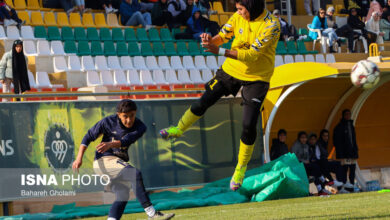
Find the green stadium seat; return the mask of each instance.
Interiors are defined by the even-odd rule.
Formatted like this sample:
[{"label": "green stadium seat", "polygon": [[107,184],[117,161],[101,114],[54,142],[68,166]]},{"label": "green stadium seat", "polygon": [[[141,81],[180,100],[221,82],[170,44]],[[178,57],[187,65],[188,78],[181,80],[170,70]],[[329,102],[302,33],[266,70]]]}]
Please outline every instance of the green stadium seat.
[{"label": "green stadium seat", "polygon": [[134,42],[129,42],[128,45],[128,52],[129,56],[141,56],[141,53],[139,49],[138,43]]},{"label": "green stadium seat", "polygon": [[172,42],[165,42],[165,54],[168,56],[176,56],[177,54],[174,43]]},{"label": "green stadium seat", "polygon": [[34,37],[37,38],[42,38],[47,39],[47,34],[46,30],[44,26],[36,26],[34,29]]},{"label": "green stadium seat", "polygon": [[88,41],[100,41],[100,40],[97,29],[93,27],[89,27],[88,29],[87,27],[87,35]]},{"label": "green stadium seat", "polygon": [[80,56],[84,56],[91,55],[91,50],[89,46],[88,41],[79,41],[78,44],[78,48],[77,55]]},{"label": "green stadium seat", "polygon": [[88,40],[85,32],[85,29],[81,27],[75,27],[74,30],[74,36],[76,41],[86,41]]},{"label": "green stadium seat", "polygon": [[194,41],[190,41],[188,44],[188,48],[189,54],[193,56],[200,55],[201,55],[198,45],[198,43]]},{"label": "green stadium seat", "polygon": [[231,46],[232,42],[230,41],[228,42],[223,44],[222,47],[223,48],[227,49],[231,49]]},{"label": "green stadium seat", "polygon": [[149,29],[149,37],[150,41],[161,41],[159,34],[157,29],[153,28]]},{"label": "green stadium seat", "polygon": [[152,48],[150,44],[150,42],[141,42],[141,55],[144,56],[153,56],[153,53]]},{"label": "green stadium seat", "polygon": [[117,56],[127,56],[129,55],[126,43],[121,41],[119,41],[118,43],[117,41],[116,48]]},{"label": "green stadium seat", "polygon": [[117,42],[120,41],[125,41],[125,39],[121,28],[112,28],[112,37],[113,41]]},{"label": "green stadium seat", "polygon": [[168,31],[170,30],[166,28],[162,28],[161,27],[160,32],[161,41],[165,42],[169,41],[173,41],[173,39],[170,31]]},{"label": "green stadium seat", "polygon": [[287,46],[287,53],[293,55],[299,54],[298,53],[297,48],[295,42],[296,41],[288,41],[286,42]]},{"label": "green stadium seat", "polygon": [[61,32],[61,37],[63,41],[70,40],[74,41],[75,39],[74,37],[72,28],[65,26],[67,27],[62,27]]},{"label": "green stadium seat", "polygon": [[57,40],[61,40],[61,36],[59,30],[59,28],[57,27],[51,26],[49,27],[48,28],[48,38],[46,38],[50,41]]},{"label": "green stadium seat", "polygon": [[125,32],[125,40],[126,42],[130,42],[137,41],[137,40],[134,29],[132,28],[126,28],[124,34]]},{"label": "green stadium seat", "polygon": [[307,38],[303,40],[307,42],[309,41],[313,41],[312,40],[308,35],[309,33],[307,29],[305,28],[299,28],[298,33],[301,37],[302,36],[306,35],[307,37]]},{"label": "green stadium seat", "polygon": [[178,55],[180,56],[184,56],[189,55],[189,53],[185,42],[180,42],[182,41],[176,43]]},{"label": "green stadium seat", "polygon": [[78,52],[75,41],[73,40],[66,40],[64,43],[64,49],[65,53],[70,54],[77,54]]},{"label": "green stadium seat", "polygon": [[297,50],[299,54],[316,54],[319,52],[317,51],[308,51],[306,48],[304,41],[299,40],[298,42],[297,40]]},{"label": "green stadium seat", "polygon": [[101,42],[99,41],[92,41],[91,44],[91,55],[94,56],[104,55],[103,48],[102,50]]},{"label": "green stadium seat", "polygon": [[154,42],[153,45],[153,52],[154,56],[165,56],[164,46],[163,48],[162,42]]},{"label": "green stadium seat", "polygon": [[104,55],[107,56],[116,56],[117,54],[116,50],[115,49],[114,42],[112,41],[104,41]]},{"label": "green stadium seat", "polygon": [[278,41],[276,49],[276,54],[280,55],[284,55],[287,54],[287,50],[285,46],[284,41]]},{"label": "green stadium seat", "polygon": [[137,31],[137,40],[142,42],[143,41],[149,41],[149,40],[146,30],[143,28],[138,28]]},{"label": "green stadium seat", "polygon": [[209,52],[205,52],[206,48],[204,48],[201,46],[200,45],[201,55],[206,56],[215,56],[215,54]]},{"label": "green stadium seat", "polygon": [[112,37],[109,29],[107,28],[100,28],[100,40],[103,41],[112,41]]}]

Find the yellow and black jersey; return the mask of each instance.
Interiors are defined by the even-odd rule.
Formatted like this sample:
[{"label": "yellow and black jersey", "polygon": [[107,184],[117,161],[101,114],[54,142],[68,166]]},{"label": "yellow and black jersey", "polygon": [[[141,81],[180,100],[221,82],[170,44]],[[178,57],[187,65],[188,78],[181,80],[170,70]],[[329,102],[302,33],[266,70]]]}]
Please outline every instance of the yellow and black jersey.
[{"label": "yellow and black jersey", "polygon": [[236,59],[227,58],[222,67],[223,70],[230,75],[240,80],[247,81],[262,81],[269,82],[274,70],[275,54],[276,48],[280,33],[280,25],[278,20],[269,11],[265,10],[256,20],[250,21],[246,20],[236,12],[222,28],[219,34],[225,43],[234,38],[232,45],[231,50],[236,50],[238,53],[237,61]]}]

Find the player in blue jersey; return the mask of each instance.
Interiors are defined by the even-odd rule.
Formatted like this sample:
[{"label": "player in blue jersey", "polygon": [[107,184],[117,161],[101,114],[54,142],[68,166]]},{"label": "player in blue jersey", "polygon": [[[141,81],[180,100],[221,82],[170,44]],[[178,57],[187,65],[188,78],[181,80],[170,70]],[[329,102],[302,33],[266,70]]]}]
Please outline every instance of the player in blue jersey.
[{"label": "player in blue jersey", "polygon": [[121,101],[117,106],[117,114],[106,117],[101,120],[88,130],[81,143],[77,157],[72,166],[76,172],[82,166],[82,158],[89,144],[94,141],[103,134],[102,142],[96,147],[95,158],[93,165],[95,171],[99,174],[105,174],[109,176],[111,181],[111,190],[116,194],[116,200],[112,205],[108,216],[108,220],[119,220],[123,213],[129,197],[130,187],[130,182],[136,196],[150,219],[171,219],[175,214],[164,214],[155,210],[145,190],[141,172],[129,164],[128,148],[144,134],[146,130],[146,126],[140,119],[136,118],[136,113],[137,107],[134,101],[125,99]]}]

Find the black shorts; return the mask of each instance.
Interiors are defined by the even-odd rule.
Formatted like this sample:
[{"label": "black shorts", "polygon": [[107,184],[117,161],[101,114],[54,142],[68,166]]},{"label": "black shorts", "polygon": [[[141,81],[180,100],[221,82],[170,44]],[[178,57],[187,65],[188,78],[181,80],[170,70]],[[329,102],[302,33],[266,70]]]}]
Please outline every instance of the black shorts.
[{"label": "black shorts", "polygon": [[243,100],[242,105],[260,105],[261,106],[264,100],[266,95],[269,88],[269,83],[262,81],[243,81],[235,78],[224,72],[221,68],[216,73],[215,77],[205,84],[205,89],[210,92],[219,91],[226,96],[232,95],[236,96],[241,87],[242,87],[241,95]]}]

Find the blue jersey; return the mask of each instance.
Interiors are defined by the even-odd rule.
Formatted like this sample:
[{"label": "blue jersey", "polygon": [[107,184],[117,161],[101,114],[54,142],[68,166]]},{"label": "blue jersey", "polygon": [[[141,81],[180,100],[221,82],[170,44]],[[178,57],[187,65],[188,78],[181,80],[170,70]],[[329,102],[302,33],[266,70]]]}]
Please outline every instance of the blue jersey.
[{"label": "blue jersey", "polygon": [[95,152],[95,160],[100,158],[103,156],[116,156],[120,158],[125,161],[129,161],[128,150],[129,146],[139,139],[144,134],[146,130],[146,126],[142,121],[135,117],[134,125],[130,128],[126,128],[121,122],[117,115],[112,115],[102,119],[93,126],[93,127],[89,129],[87,133],[84,137],[81,144],[87,146],[92,142],[96,140],[100,135],[103,135],[102,142],[110,142],[118,140],[122,143],[120,148],[111,148],[103,153]]}]

